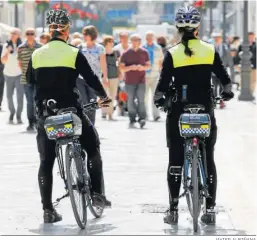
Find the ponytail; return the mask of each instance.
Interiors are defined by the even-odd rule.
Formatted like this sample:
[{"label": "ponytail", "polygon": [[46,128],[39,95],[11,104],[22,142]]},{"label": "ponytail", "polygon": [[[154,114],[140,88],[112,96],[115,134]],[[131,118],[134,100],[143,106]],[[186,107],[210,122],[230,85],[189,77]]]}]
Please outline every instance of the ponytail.
[{"label": "ponytail", "polygon": [[179,28],[179,32],[183,35],[182,38],[181,43],[185,46],[185,50],[184,51],[185,55],[189,56],[190,57],[195,53],[189,48],[188,43],[190,39],[198,39],[194,36],[193,32],[195,31],[188,31],[184,28]]}]

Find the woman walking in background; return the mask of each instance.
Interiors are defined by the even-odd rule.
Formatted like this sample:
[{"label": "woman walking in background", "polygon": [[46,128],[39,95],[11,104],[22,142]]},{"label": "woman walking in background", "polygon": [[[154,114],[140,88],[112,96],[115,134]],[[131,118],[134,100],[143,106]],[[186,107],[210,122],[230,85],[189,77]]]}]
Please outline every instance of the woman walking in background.
[{"label": "woman walking in background", "polygon": [[119,83],[118,76],[119,76],[118,61],[120,56],[118,51],[114,51],[113,46],[114,48],[114,38],[111,36],[105,36],[104,39],[104,43],[106,55],[107,71],[108,81],[108,85],[104,85],[105,89],[109,95],[109,97],[112,99],[112,103],[111,103],[109,108],[106,108],[106,113],[111,121],[114,120],[113,117],[114,108],[113,103],[116,98],[118,89],[118,81]]},{"label": "woman walking in background", "polygon": [[[87,59],[88,62],[92,70],[102,82],[103,86],[109,85],[108,84],[107,71],[107,67],[104,47],[96,42],[96,40],[98,37],[98,32],[95,26],[90,25],[83,28],[82,32],[84,37],[84,41],[79,47],[79,48]],[[82,98],[83,104],[87,104],[91,101],[95,101],[97,97],[94,92],[85,82],[80,75],[77,81],[77,86]],[[95,115],[96,113],[94,109],[87,114],[89,118],[94,125],[95,122]],[[102,118],[107,118],[103,111]]]}]

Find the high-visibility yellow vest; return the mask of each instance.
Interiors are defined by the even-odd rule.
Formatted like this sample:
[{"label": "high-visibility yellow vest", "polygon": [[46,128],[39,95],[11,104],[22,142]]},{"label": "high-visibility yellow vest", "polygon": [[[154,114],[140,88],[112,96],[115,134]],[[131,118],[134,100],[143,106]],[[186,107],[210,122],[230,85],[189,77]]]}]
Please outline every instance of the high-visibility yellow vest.
[{"label": "high-visibility yellow vest", "polygon": [[75,69],[75,65],[77,56],[79,49],[78,49],[67,44],[61,41],[52,41],[38,49],[32,54],[32,65],[34,69],[36,69],[46,67],[66,67],[70,68]]},{"label": "high-visibility yellow vest", "polygon": [[215,50],[214,45],[207,43],[203,41],[199,40],[195,39],[197,40],[189,40],[188,44],[189,48],[193,51],[193,55],[191,57],[186,55],[184,52],[185,48],[185,46],[181,43],[169,49],[169,51],[172,57],[173,61],[174,68],[177,68],[186,66],[207,64],[208,65],[212,65],[214,61]]}]

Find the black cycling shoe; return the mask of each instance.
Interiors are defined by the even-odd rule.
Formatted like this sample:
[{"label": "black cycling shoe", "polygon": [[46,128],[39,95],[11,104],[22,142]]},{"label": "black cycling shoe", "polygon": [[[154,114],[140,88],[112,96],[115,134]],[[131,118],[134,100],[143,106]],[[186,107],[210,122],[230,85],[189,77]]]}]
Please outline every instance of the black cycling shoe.
[{"label": "black cycling shoe", "polygon": [[107,208],[111,208],[112,204],[111,205],[111,201],[110,201],[105,197],[104,196],[105,200],[105,207]]},{"label": "black cycling shoe", "polygon": [[96,206],[108,208],[111,208],[111,202],[108,200],[107,199],[105,196],[97,193],[94,193],[92,196],[92,206],[96,207]]},{"label": "black cycling shoe", "polygon": [[172,212],[169,208],[166,212],[166,215],[163,220],[164,220],[164,223],[173,225],[177,225],[178,223],[178,211],[176,210],[172,210]]},{"label": "black cycling shoe", "polygon": [[207,212],[204,214],[203,214],[201,218],[201,222],[207,225],[215,225],[216,221],[216,214],[214,210],[212,209],[207,209]]},{"label": "black cycling shoe", "polygon": [[45,209],[44,212],[44,217],[43,215],[44,221],[44,223],[53,223],[58,222],[62,220],[62,216],[55,211],[57,210],[53,210]]}]

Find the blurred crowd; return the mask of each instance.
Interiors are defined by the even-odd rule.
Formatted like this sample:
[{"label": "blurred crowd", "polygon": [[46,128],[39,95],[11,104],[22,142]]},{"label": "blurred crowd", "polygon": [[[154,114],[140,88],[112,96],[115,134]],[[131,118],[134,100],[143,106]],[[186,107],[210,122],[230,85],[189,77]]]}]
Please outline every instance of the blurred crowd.
[{"label": "blurred crowd", "polygon": [[[129,126],[135,129],[137,122],[142,129],[148,120],[158,121],[160,118],[160,113],[153,103],[153,95],[155,91],[160,73],[165,52],[179,41],[174,38],[170,43],[165,36],[158,36],[152,31],[146,29],[145,39],[135,33],[130,35],[126,32],[120,32],[118,41],[115,41],[114,37],[109,35],[99,36],[97,29],[93,26],[87,26],[83,28],[81,33],[78,32],[71,34],[69,44],[79,48],[86,57],[91,68],[101,81],[109,96],[113,101],[110,107],[102,110],[102,118],[115,121],[114,113],[116,109],[119,115],[128,115],[129,119]],[[34,50],[41,47],[50,41],[50,35],[44,31],[37,39],[35,29],[29,27],[24,33],[24,37],[19,29],[14,28],[10,33],[10,39],[5,43],[0,43],[0,53],[1,57],[0,66],[0,112],[3,98],[4,88],[6,88],[6,92],[7,102],[10,113],[8,120],[10,124],[14,124],[15,117],[18,124],[23,124],[21,117],[23,109],[23,100],[25,95],[27,102],[27,116],[29,124],[26,130],[31,131],[35,130],[35,126],[36,120],[35,115],[34,100],[35,89],[31,86],[27,84],[26,75],[27,67],[32,54]],[[218,51],[231,77],[233,83],[240,90],[240,57],[242,50],[242,39],[237,36],[230,36],[224,41],[221,33],[215,32],[210,37],[205,36],[203,40],[215,45],[216,51]],[[253,96],[256,88],[256,41],[254,32],[249,32],[249,45],[252,55],[251,59],[252,69],[250,83],[250,89]],[[83,79],[79,76],[77,80],[77,87],[79,91],[80,100],[85,104],[90,102],[96,100],[96,95]],[[218,95],[221,90],[219,79],[214,76],[212,78],[215,95]],[[89,117],[94,125],[95,122],[95,112],[90,112]],[[14,91],[16,91],[17,104],[14,104]],[[220,106],[223,109],[226,105],[222,102]]]}]

